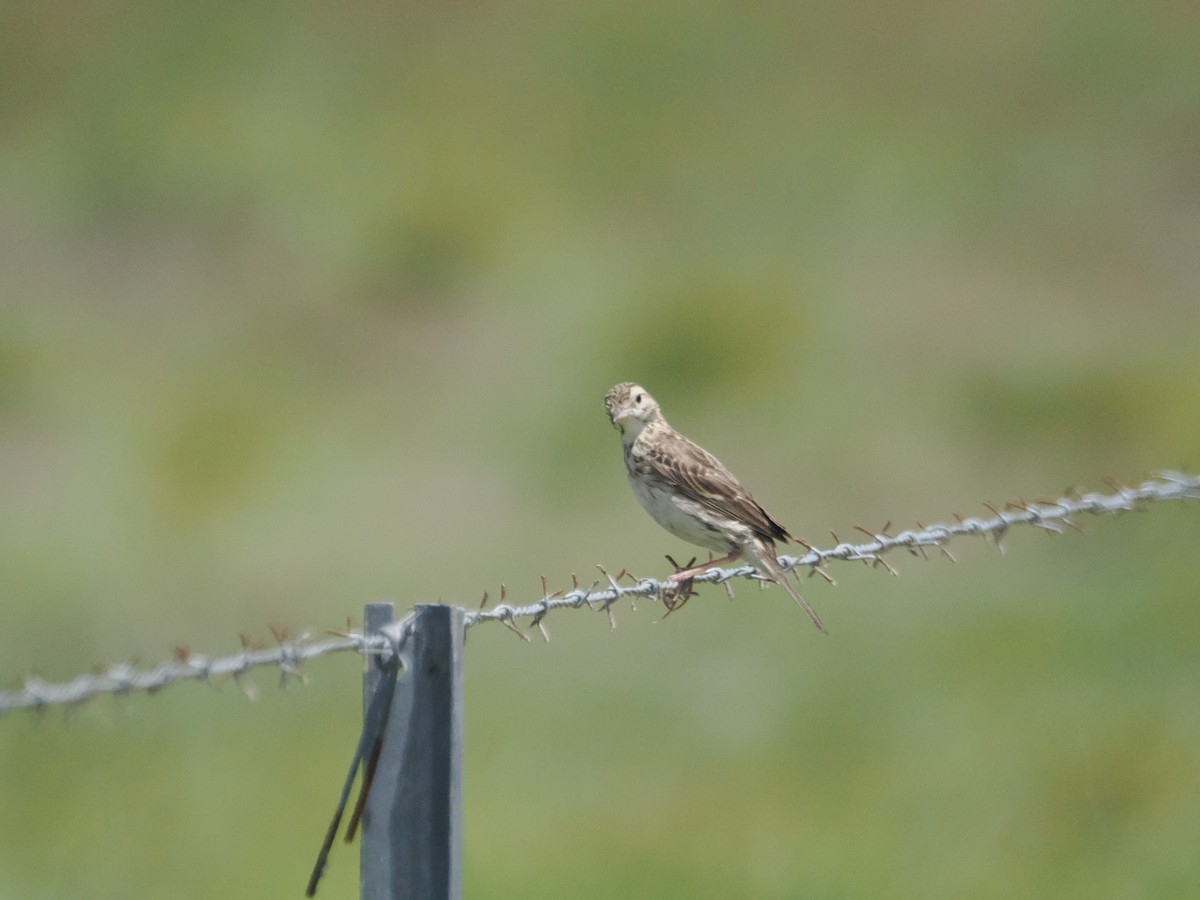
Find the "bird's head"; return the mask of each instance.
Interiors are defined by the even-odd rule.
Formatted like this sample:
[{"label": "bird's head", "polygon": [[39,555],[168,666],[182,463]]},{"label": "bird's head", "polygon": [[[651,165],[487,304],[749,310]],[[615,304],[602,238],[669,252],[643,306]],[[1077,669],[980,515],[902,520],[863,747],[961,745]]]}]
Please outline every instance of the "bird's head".
[{"label": "bird's head", "polygon": [[659,405],[645,389],[634,383],[626,382],[614,386],[607,394],[604,402],[605,408],[612,422],[623,434],[635,436],[649,423],[662,417]]}]

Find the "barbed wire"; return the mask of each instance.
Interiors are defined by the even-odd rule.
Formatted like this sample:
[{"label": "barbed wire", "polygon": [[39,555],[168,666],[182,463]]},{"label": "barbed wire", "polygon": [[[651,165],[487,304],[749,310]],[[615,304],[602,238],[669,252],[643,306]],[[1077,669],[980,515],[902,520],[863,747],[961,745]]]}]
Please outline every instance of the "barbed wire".
[{"label": "barbed wire", "polygon": [[[343,637],[315,640],[307,633],[293,640],[282,639],[275,648],[249,649],[225,657],[211,657],[177,648],[175,658],[148,669],[139,669],[130,664],[120,663],[109,666],[103,671],[80,675],[65,683],[49,683],[34,675],[27,676],[19,690],[0,691],[0,713],[21,708],[42,708],[56,705],[75,706],[99,694],[125,695],[136,692],[154,693],[171,684],[183,681],[213,681],[222,677],[231,677],[236,681],[251,670],[267,667],[279,667],[282,681],[302,677],[298,668],[304,661],[335,652],[355,651],[361,653],[386,650],[390,643],[377,636],[348,633]],[[253,688],[245,687],[246,692],[253,696]]]},{"label": "barbed wire", "polygon": [[[317,640],[309,631],[292,640],[279,631],[275,634],[278,644],[272,648],[249,648],[225,657],[211,657],[177,648],[173,659],[146,670],[122,663],[60,683],[51,683],[31,675],[17,689],[0,691],[0,714],[18,709],[42,709],[53,706],[74,707],[100,694],[125,695],[137,692],[153,693],[179,681],[209,682],[227,676],[237,681],[252,669],[278,667],[282,681],[303,677],[298,668],[305,661],[333,653],[388,654],[398,652],[412,621],[407,615],[371,636],[353,630]],[[1200,500],[1200,476],[1168,471],[1133,488],[1110,483],[1111,493],[1077,493],[1051,500],[1019,501],[1006,504],[1003,509],[987,504],[990,517],[956,517],[955,524],[935,524],[890,534],[890,522],[876,532],[857,525],[871,540],[858,544],[843,542],[835,535],[836,545],[826,550],[804,544],[809,552],[801,556],[780,556],[779,561],[786,571],[806,569],[834,582],[822,566],[829,561],[860,562],[897,572],[883,557],[898,548],[923,557],[930,548],[954,559],[947,546],[953,538],[971,536],[993,539],[1003,553],[1003,538],[1011,527],[1025,525],[1060,534],[1064,527],[1079,528],[1075,519],[1082,515],[1118,514],[1157,501]],[[574,575],[572,590],[550,592],[543,576],[543,595],[537,602],[521,605],[509,604],[502,588],[500,605],[467,611],[463,617],[467,629],[486,622],[500,622],[528,642],[529,637],[516,623],[527,619],[548,640],[544,619],[551,611],[585,608],[605,612],[615,629],[612,606],[623,598],[659,599],[671,611],[688,598],[693,583],[725,584],[736,578],[767,581],[753,566],[710,569],[681,585],[668,580],[636,578],[623,570],[616,578],[599,567],[602,576],[585,589]]]},{"label": "barbed wire", "polygon": [[[837,545],[827,550],[806,545],[809,552],[802,556],[779,556],[779,562],[786,571],[805,568],[833,582],[821,566],[829,560],[854,561],[881,566],[896,575],[883,554],[901,548],[922,557],[930,547],[954,560],[946,546],[954,537],[977,536],[994,539],[1003,554],[1003,538],[1012,526],[1029,525],[1060,534],[1064,526],[1079,529],[1074,519],[1082,514],[1117,514],[1154,501],[1200,499],[1200,476],[1168,471],[1135,487],[1124,487],[1110,482],[1111,493],[1077,493],[1051,500],[1009,502],[1002,510],[985,503],[992,515],[988,518],[958,518],[954,525],[938,524],[890,535],[891,522],[875,533],[861,526],[855,527],[873,538],[865,544],[847,544],[834,535]],[[585,590],[577,584],[571,591],[548,594],[535,603],[519,606],[503,603],[491,609],[470,611],[465,615],[467,628],[484,621],[498,621],[515,630],[515,619],[530,618],[532,626],[540,626],[547,613],[558,609],[586,607],[608,611],[622,597],[657,597],[677,591],[678,585],[649,578],[637,579],[623,572],[615,578],[600,569],[608,586],[597,591],[598,581]],[[694,577],[693,582],[725,584],[733,578],[766,579],[751,565],[728,568],[715,568]],[[630,577],[631,585],[617,584],[622,577]]]}]

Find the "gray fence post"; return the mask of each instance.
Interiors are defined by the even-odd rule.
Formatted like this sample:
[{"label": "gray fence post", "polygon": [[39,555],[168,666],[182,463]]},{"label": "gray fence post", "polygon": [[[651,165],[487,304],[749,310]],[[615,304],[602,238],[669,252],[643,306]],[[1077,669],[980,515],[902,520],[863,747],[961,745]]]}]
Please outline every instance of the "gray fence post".
[{"label": "gray fence post", "polygon": [[[463,672],[464,610],[446,605],[418,605],[403,656],[404,667],[396,683],[380,753],[362,817],[361,858],[361,898],[372,900],[461,900],[463,837],[462,774]],[[369,604],[365,623],[368,634],[392,620],[392,604]],[[364,679],[364,712],[383,678],[376,665],[370,665]]]}]

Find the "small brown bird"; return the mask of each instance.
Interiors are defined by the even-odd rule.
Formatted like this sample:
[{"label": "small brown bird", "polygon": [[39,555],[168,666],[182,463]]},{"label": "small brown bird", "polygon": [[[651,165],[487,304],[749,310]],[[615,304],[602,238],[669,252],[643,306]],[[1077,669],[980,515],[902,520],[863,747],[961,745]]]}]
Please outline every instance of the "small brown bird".
[{"label": "small brown bird", "polygon": [[605,397],[605,408],[614,425],[621,431],[628,479],[638,500],[655,521],[675,536],[690,543],[728,555],[672,575],[670,581],[680,583],[712,567],[733,562],[745,555],[753,564],[783,586],[821,632],[827,631],[817,614],[793,586],[774,555],[775,543],[792,539],[783,526],[773,519],[717,458],[675,430],[664,418],[658,403],[642,386],[628,382],[615,385]]}]

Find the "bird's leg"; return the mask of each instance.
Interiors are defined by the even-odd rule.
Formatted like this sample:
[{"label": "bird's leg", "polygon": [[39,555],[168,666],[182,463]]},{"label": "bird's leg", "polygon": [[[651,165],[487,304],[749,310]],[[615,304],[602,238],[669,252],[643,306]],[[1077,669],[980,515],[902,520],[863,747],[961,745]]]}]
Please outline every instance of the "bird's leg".
[{"label": "bird's leg", "polygon": [[679,571],[670,576],[668,580],[677,584],[690,579],[714,567],[734,562],[740,558],[743,552],[741,548],[734,548],[728,555],[719,559],[709,561],[703,564]]}]

